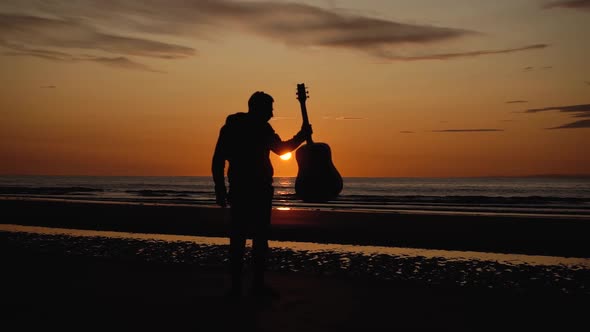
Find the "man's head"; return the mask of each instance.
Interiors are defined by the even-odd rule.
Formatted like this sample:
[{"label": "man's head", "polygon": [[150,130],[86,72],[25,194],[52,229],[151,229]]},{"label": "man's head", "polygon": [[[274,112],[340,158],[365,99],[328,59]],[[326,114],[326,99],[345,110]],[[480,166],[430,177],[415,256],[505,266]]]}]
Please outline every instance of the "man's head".
[{"label": "man's head", "polygon": [[265,122],[269,121],[273,116],[273,105],[274,99],[270,95],[265,93],[261,91],[257,91],[249,98],[248,103],[248,112],[261,120]]}]

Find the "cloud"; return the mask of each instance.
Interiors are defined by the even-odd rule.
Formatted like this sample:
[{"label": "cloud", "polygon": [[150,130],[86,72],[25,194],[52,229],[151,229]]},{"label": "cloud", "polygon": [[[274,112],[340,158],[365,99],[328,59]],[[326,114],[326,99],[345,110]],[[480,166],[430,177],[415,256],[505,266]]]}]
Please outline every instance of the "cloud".
[{"label": "cloud", "polygon": [[53,47],[71,49],[87,49],[104,51],[119,54],[143,56],[170,59],[182,58],[194,55],[196,50],[188,47],[146,39],[124,36],[101,32],[74,19],[57,19],[23,15],[0,14],[0,38],[5,46],[16,48],[22,48],[24,43],[45,47]]},{"label": "cloud", "polygon": [[557,111],[565,113],[572,113],[572,117],[590,117],[590,104],[579,104],[581,105],[558,106],[550,107],[535,109],[529,109],[524,112],[527,113],[536,113],[550,111]]},{"label": "cloud", "polygon": [[[535,67],[531,66],[529,66],[524,68],[523,67],[523,71],[528,72],[535,70]],[[537,67],[540,69],[544,70],[548,70],[553,68],[553,66],[544,66],[542,67]]]},{"label": "cloud", "polygon": [[368,118],[360,117],[343,116],[325,115],[321,117],[323,118],[321,119],[328,120],[364,120]]},{"label": "cloud", "polygon": [[564,0],[562,1],[554,1],[543,6],[545,9],[562,8],[566,8],[583,10],[590,11],[590,0]]},{"label": "cloud", "polygon": [[113,67],[135,70],[139,70],[162,73],[162,71],[156,70],[148,66],[131,60],[125,57],[120,56],[116,57],[104,57],[88,55],[75,56],[71,54],[49,50],[37,49],[31,49],[21,46],[4,43],[0,42],[0,46],[13,49],[13,51],[4,52],[0,53],[5,56],[29,56],[62,62],[93,62]]},{"label": "cloud", "polygon": [[586,81],[584,82],[588,85],[590,85],[590,81]]},{"label": "cloud", "polygon": [[153,72],[160,73],[165,73],[162,71],[156,70],[146,65],[129,60],[128,58],[119,56],[120,57],[90,57],[86,59],[82,59],[80,60],[90,61],[114,67],[127,69],[138,70]]},{"label": "cloud", "polygon": [[510,101],[507,101],[504,103],[509,104],[522,103],[526,103],[529,101],[523,100],[514,100]]},{"label": "cloud", "polygon": [[496,132],[505,131],[502,129],[446,129],[444,130],[434,130],[431,132],[438,132],[455,133],[474,132]]},{"label": "cloud", "polygon": [[317,46],[353,49],[371,53],[379,53],[383,48],[411,44],[426,44],[439,42],[476,34],[477,32],[461,29],[402,23],[381,19],[351,14],[347,14],[302,4],[257,3],[252,5],[258,9],[258,13],[243,6],[236,17],[242,22],[252,22],[245,25],[257,33],[291,45]]},{"label": "cloud", "polygon": [[2,4],[11,9],[12,14],[0,14],[0,38],[15,43],[25,44],[30,48],[48,50],[52,48],[85,49],[111,53],[118,56],[144,56],[162,59],[179,59],[197,55],[197,50],[187,46],[162,42],[158,38],[174,36],[176,41],[185,38],[208,40],[227,31],[245,32],[296,47],[320,47],[352,50],[390,61],[447,60],[458,58],[510,53],[545,48],[547,44],[539,44],[509,48],[438,53],[432,51],[430,47],[440,48],[443,43],[461,39],[466,37],[481,36],[478,32],[459,28],[403,23],[391,20],[372,17],[350,11],[324,8],[305,4],[286,2],[256,1],[241,2],[225,0],[212,1],[200,0],[191,1],[181,0],[157,1],[129,0],[121,1],[87,0],[57,0],[49,2],[8,1]]},{"label": "cloud", "polygon": [[410,131],[400,131],[400,133],[405,134],[411,134],[416,132]]},{"label": "cloud", "polygon": [[273,116],[270,121],[288,120],[292,120],[297,118],[296,117],[292,117],[278,116]]},{"label": "cloud", "polygon": [[522,47],[505,49],[495,50],[485,50],[464,52],[450,53],[446,53],[434,54],[422,56],[402,56],[388,55],[384,54],[383,56],[393,60],[413,61],[420,60],[447,60],[455,58],[472,57],[480,56],[485,55],[504,54],[517,52],[531,50],[543,49],[550,46],[546,44],[535,44]]},{"label": "cloud", "polygon": [[[581,105],[558,106],[550,107],[535,109],[529,109],[523,112],[526,113],[536,113],[550,111],[556,111],[564,113],[568,113],[571,117],[578,118],[590,118],[590,104],[579,104]],[[564,129],[585,128],[589,127],[590,120],[580,120],[571,123],[559,126],[545,129]]]},{"label": "cloud", "polygon": [[[0,13],[0,47],[10,50],[1,53],[6,56],[31,56],[56,61],[75,62],[86,61],[98,63],[113,67],[154,72],[162,72],[130,59],[126,56],[140,56],[164,59],[173,59],[184,58],[196,54],[194,49],[178,45],[134,37],[123,36],[100,32],[93,28],[73,19],[61,19],[40,17],[25,15],[4,14]],[[77,51],[81,49],[118,54],[115,56],[91,55],[77,55],[67,52],[67,50]],[[59,48],[59,51],[51,48]]]},{"label": "cloud", "polygon": [[71,54],[52,50],[33,48],[26,47],[20,44],[15,44],[9,43],[0,39],[0,46],[12,51],[6,51],[1,54],[11,56],[32,56],[51,60],[66,61],[70,61],[74,58]]},{"label": "cloud", "polygon": [[57,87],[54,85],[48,85],[46,86],[41,86],[41,88],[49,89],[53,89]]},{"label": "cloud", "polygon": [[590,120],[580,120],[578,121],[560,126],[556,127],[548,128],[545,128],[551,130],[554,129],[567,129],[586,128],[590,128]]}]

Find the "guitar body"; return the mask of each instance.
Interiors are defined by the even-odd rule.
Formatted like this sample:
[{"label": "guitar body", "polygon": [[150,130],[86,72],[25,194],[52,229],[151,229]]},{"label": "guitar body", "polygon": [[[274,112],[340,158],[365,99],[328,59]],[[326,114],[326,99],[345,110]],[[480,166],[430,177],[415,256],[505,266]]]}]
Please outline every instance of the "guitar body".
[{"label": "guitar body", "polygon": [[327,144],[323,143],[309,143],[300,147],[296,152],[296,158],[299,169],[295,184],[296,195],[306,202],[323,202],[335,199],[339,194],[343,187],[343,183],[342,178],[332,161],[331,150]]},{"label": "guitar body", "polygon": [[[296,152],[296,158],[298,165],[298,173],[295,184],[296,195],[305,202],[323,202],[335,199],[340,193],[343,187],[343,181],[341,176],[332,161],[332,156],[330,147],[324,143],[314,143],[310,136],[307,141],[307,144],[300,147]],[[308,98],[304,83],[297,85],[297,93],[301,106],[303,121],[304,125],[309,125],[305,101]]]}]

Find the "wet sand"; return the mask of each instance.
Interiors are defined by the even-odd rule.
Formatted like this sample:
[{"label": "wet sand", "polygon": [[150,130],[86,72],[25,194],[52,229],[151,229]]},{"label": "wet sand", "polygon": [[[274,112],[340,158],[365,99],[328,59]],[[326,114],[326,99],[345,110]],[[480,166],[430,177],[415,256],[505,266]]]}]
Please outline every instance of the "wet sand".
[{"label": "wet sand", "polygon": [[[485,265],[425,264],[424,259],[392,260],[381,254],[366,257],[334,255],[327,253],[319,259],[312,255],[282,248],[274,251],[275,259],[267,280],[282,295],[278,301],[264,301],[247,295],[239,301],[232,301],[224,296],[228,283],[225,267],[223,243],[213,246],[199,246],[181,241],[132,240],[110,236],[73,237],[69,235],[28,233],[22,230],[12,232],[0,231],[1,286],[2,324],[10,330],[34,330],[45,329],[102,331],[107,330],[143,331],[167,330],[344,331],[392,331],[425,330],[479,331],[551,329],[568,330],[587,325],[586,313],[590,300],[587,290],[588,269],[577,270],[567,275],[569,267],[562,267],[566,274],[561,279],[572,279],[582,286],[575,293],[565,293],[542,276],[526,274],[534,282],[517,287],[488,287],[501,284],[497,269],[486,271]],[[587,244],[578,243],[587,224],[579,220],[488,219],[470,215],[469,219],[418,215],[392,215],[322,211],[275,211],[273,238],[281,240],[352,243],[395,244],[405,243],[439,249],[472,248],[494,248],[496,252],[569,252],[574,257],[586,257]],[[222,209],[206,208],[9,200],[0,200],[2,223],[130,232],[225,236],[227,229],[227,220]],[[513,234],[495,243],[489,233],[493,224],[502,230],[527,233],[515,247]],[[334,263],[344,259],[351,273],[326,273],[334,269],[317,269],[313,262]],[[365,272],[371,269],[398,270],[402,278],[383,278]],[[429,272],[439,276],[441,280],[466,279],[467,283],[445,282],[410,276],[426,276]],[[522,278],[522,270],[508,278]],[[478,274],[462,274],[461,269],[474,271]],[[562,273],[557,270],[548,270],[549,274]],[[494,237],[503,233],[495,230]]]},{"label": "wet sand", "polygon": [[[489,252],[514,253],[569,257],[590,257],[590,247],[587,243],[587,236],[590,232],[590,219],[562,218],[555,216],[511,216],[392,213],[374,213],[347,211],[291,210],[287,211],[273,210],[271,239],[276,240],[421,248],[451,250],[467,250]],[[83,229],[166,234],[213,236],[226,237],[228,233],[229,211],[225,209],[209,207],[153,205],[110,203],[11,199],[2,198],[0,202],[0,208],[6,217],[1,219],[1,223]]]},{"label": "wet sand", "polygon": [[[280,299],[271,301],[257,299],[247,294],[236,302],[224,296],[229,284],[222,260],[213,253],[200,260],[187,260],[172,253],[187,253],[185,244],[155,241],[129,246],[126,240],[91,237],[82,241],[64,236],[51,235],[49,240],[31,234],[0,232],[0,258],[2,262],[2,325],[11,331],[55,330],[112,331],[242,330],[247,331],[405,331],[426,330],[481,331],[550,329],[570,330],[586,324],[586,311],[590,302],[590,296],[582,294],[565,294],[541,287],[530,289],[489,289],[476,284],[459,287],[451,283],[442,284],[410,279],[382,280],[360,274],[354,275],[269,271],[267,280],[281,295]],[[138,255],[139,250],[151,252]],[[199,248],[201,253],[211,248]],[[457,277],[450,273],[447,278]]]}]

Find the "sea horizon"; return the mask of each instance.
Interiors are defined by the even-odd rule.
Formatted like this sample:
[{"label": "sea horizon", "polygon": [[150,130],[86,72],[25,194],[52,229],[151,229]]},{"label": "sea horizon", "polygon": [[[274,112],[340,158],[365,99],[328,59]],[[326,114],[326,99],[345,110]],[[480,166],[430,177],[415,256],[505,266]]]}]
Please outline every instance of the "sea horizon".
[{"label": "sea horizon", "polygon": [[[460,179],[483,178],[590,178],[590,173],[586,174],[550,174],[509,175],[488,175],[444,176],[342,176],[342,178],[364,178],[387,179],[418,179],[422,178],[427,179]],[[204,177],[212,177],[212,175],[108,175],[86,174],[0,174],[0,177]],[[296,178],[298,175],[274,175],[273,178]]]},{"label": "sea horizon", "polygon": [[[338,198],[322,203],[303,202],[296,194],[294,186],[295,177],[278,177],[274,178],[275,193],[273,203],[274,208],[370,211],[375,212],[402,212],[476,214],[513,214],[559,216],[590,218],[590,177],[533,177],[465,177],[461,178],[409,177],[344,177],[344,187]],[[0,197],[43,198],[54,198],[72,200],[114,201],[119,202],[216,206],[213,179],[209,176],[60,176],[26,175],[22,176],[0,176]]]}]

